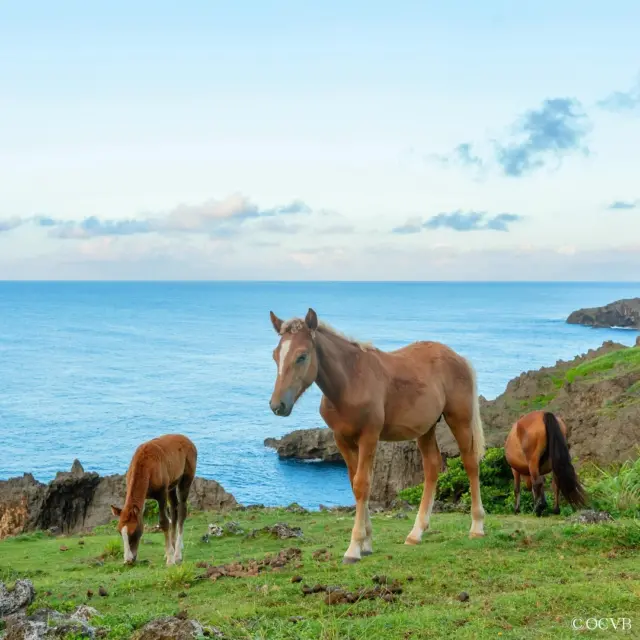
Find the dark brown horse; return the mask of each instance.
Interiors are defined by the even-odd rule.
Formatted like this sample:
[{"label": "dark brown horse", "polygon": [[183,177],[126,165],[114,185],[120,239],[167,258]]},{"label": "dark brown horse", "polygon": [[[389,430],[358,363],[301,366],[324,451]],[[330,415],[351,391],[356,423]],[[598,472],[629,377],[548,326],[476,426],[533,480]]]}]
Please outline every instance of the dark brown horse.
[{"label": "dark brown horse", "polygon": [[441,460],[435,434],[435,425],[443,414],[458,443],[463,463],[469,477],[472,501],[470,536],[483,536],[484,509],[481,502],[478,463],[484,452],[484,440],[473,369],[467,361],[448,347],[436,342],[417,342],[388,353],[347,338],[319,321],[315,312],[310,308],[305,319],[281,320],[271,312],[271,322],[280,339],[273,356],[278,368],[275,386],[270,404],[272,411],[279,416],[289,416],[298,398],[315,382],[323,393],[320,409],[321,416],[334,433],[336,443],[346,463],[356,503],[356,515],[350,544],[342,562],[353,563],[372,552],[372,529],[368,506],[373,465],[378,440],[397,441],[416,439],[422,456],[425,473],[424,491],[414,526],[405,544],[417,544],[428,527]]},{"label": "dark brown horse", "polygon": [[[135,562],[144,528],[143,519],[144,507],[146,499],[156,499],[159,510],[159,524],[165,535],[165,554],[167,566],[182,562],[183,536],[183,528],[187,513],[187,500],[192,482],[195,476],[197,460],[197,451],[195,445],[186,436],[178,434],[169,434],[148,441],[140,445],[135,452],[126,475],[127,493],[123,509],[111,505],[112,512],[119,520],[117,527],[122,536],[124,547],[124,560],[126,564]],[[167,508],[170,504],[172,517],[169,519]]]},{"label": "dark brown horse", "polygon": [[552,489],[554,493],[554,513],[559,513],[559,493],[574,507],[584,506],[586,499],[585,493],[572,464],[566,440],[567,429],[563,420],[551,412],[533,411],[520,418],[513,426],[505,441],[505,456],[512,469],[514,480],[515,504],[515,514],[520,512],[520,486],[522,477],[528,489],[533,490],[536,515],[540,517],[547,505],[544,490],[544,476],[553,472]]}]

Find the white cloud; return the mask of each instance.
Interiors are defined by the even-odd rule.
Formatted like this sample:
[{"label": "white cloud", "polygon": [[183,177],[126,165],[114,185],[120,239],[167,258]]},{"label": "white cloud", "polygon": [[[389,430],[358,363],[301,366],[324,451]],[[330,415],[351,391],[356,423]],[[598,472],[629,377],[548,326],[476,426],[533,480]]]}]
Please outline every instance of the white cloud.
[{"label": "white cloud", "polygon": [[224,239],[196,236],[187,242],[184,237],[127,236],[88,238],[69,245],[57,246],[47,254],[29,259],[0,260],[0,279],[162,279],[387,280],[533,280],[633,281],[640,272],[640,245],[622,245],[608,249],[586,250],[565,246],[543,249],[527,246],[496,250],[483,249],[467,250],[449,245],[407,246],[402,243],[387,241],[358,245],[341,240],[334,245],[314,246],[310,243],[287,250],[282,244],[260,241],[241,244]]}]

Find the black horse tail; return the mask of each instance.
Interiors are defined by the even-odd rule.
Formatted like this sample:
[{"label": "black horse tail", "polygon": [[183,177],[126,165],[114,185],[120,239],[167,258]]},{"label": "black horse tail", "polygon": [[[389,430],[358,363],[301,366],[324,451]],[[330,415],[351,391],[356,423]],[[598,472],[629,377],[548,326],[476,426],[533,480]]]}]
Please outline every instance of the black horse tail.
[{"label": "black horse tail", "polygon": [[555,481],[564,498],[575,508],[585,506],[587,499],[585,491],[579,480],[572,463],[567,444],[561,430],[560,425],[555,415],[550,412],[545,412],[543,418],[545,426],[547,442],[547,452],[550,460]]}]

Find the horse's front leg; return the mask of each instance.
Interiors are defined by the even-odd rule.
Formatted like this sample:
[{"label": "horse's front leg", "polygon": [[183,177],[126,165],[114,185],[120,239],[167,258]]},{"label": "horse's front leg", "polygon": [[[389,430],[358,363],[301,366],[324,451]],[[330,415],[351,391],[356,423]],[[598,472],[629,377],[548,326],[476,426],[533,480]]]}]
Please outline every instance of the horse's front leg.
[{"label": "horse's front leg", "polygon": [[169,498],[168,492],[165,486],[158,494],[156,499],[157,499],[159,514],[159,524],[164,534],[165,540],[165,557],[167,565],[171,565],[174,564],[173,557],[173,545],[171,529],[172,524],[167,513]]},{"label": "horse's front leg", "polygon": [[[353,491],[354,485],[354,480],[357,472],[358,462],[358,446],[350,439],[343,437],[340,433],[334,432],[334,438],[337,446],[347,466],[350,483]],[[365,538],[362,544],[361,555],[365,556],[373,554],[372,541],[372,528],[369,511],[368,504],[367,505],[365,516]]]},{"label": "horse's front leg", "polygon": [[343,563],[348,564],[358,562],[362,556],[371,553],[371,542],[372,530],[368,505],[371,487],[371,479],[378,438],[377,435],[362,435],[358,442],[358,454],[357,469],[353,479],[353,491],[356,502],[356,510],[354,526],[352,531],[351,542],[343,558]]}]

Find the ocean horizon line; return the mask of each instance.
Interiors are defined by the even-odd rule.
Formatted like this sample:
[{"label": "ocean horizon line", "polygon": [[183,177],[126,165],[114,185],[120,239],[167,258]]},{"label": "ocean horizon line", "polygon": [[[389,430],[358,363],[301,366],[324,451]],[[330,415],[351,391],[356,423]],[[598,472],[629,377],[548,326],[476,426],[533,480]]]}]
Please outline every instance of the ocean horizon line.
[{"label": "ocean horizon line", "polygon": [[299,279],[267,280],[239,278],[240,279],[0,279],[0,284],[147,284],[299,284],[434,284],[453,285],[457,284],[472,285],[504,284],[509,285],[523,284],[566,285],[576,284],[583,285],[640,285],[640,280],[341,280]]}]

